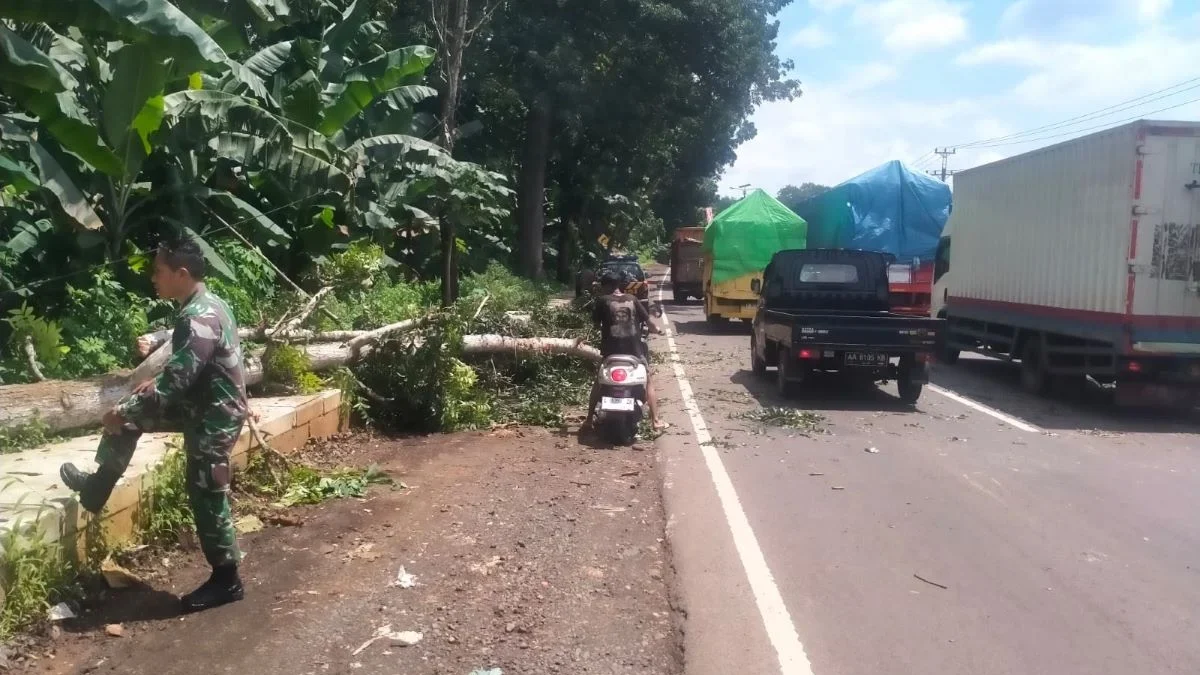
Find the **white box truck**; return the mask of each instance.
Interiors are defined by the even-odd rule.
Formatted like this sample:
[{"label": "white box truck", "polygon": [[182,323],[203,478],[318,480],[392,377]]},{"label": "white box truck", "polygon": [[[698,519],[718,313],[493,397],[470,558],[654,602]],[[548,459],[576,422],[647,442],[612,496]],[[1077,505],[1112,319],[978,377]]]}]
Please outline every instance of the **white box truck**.
[{"label": "white box truck", "polygon": [[958,173],[954,179],[953,211],[936,252],[932,314],[947,319],[944,362],[955,363],[961,350],[968,350],[1020,362],[1024,388],[1046,394],[1056,384],[1081,385],[1088,376],[1115,387],[1118,403],[1197,405],[1200,395],[1200,123],[1141,120]]}]

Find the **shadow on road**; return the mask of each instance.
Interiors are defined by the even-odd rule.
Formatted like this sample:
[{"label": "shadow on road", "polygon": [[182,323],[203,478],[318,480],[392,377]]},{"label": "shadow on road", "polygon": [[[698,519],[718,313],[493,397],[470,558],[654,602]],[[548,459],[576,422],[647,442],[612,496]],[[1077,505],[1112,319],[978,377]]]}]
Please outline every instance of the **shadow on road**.
[{"label": "shadow on road", "polygon": [[731,382],[742,386],[762,407],[781,406],[816,411],[858,411],[910,413],[920,412],[919,408],[904,403],[894,396],[882,390],[874,383],[851,380],[833,375],[815,374],[805,383],[798,385],[796,394],[786,399],[777,394],[774,381],[775,373],[771,371],[761,377],[748,370],[740,370],[730,378]]},{"label": "shadow on road", "polygon": [[1029,394],[1021,388],[1019,366],[995,359],[964,355],[956,365],[935,364],[931,379],[935,384],[1046,429],[1079,429],[1131,433],[1194,433],[1200,430],[1200,423],[1186,413],[1158,408],[1126,408],[1115,405],[1110,393],[1092,386],[1080,391],[1056,391],[1044,397]]},{"label": "shadow on road", "polygon": [[174,618],[181,615],[180,599],[170,592],[159,590],[143,583],[127,589],[112,591],[106,588],[100,589],[85,601],[86,612],[64,623],[63,629],[68,632],[89,634],[104,630],[105,626],[112,624],[132,624],[161,621]]},{"label": "shadow on road", "polygon": [[[697,320],[679,320],[675,319],[671,322],[677,332],[696,335],[716,335],[735,336],[742,335],[748,338],[751,333],[751,325],[742,321],[729,321],[712,324],[703,319]],[[747,351],[750,344],[747,340]]]}]

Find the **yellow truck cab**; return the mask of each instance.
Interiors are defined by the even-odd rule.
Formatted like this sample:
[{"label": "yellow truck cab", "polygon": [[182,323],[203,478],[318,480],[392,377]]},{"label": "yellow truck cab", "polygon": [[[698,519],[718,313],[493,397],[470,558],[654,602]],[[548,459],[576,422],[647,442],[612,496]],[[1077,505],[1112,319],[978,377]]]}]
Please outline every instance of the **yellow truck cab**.
[{"label": "yellow truck cab", "polygon": [[759,297],[751,285],[756,280],[761,281],[763,271],[776,252],[787,249],[802,249],[806,247],[807,223],[772,196],[759,188],[721,213],[706,227],[703,244],[704,258],[704,298],[706,319],[712,324],[732,319],[754,320]]}]

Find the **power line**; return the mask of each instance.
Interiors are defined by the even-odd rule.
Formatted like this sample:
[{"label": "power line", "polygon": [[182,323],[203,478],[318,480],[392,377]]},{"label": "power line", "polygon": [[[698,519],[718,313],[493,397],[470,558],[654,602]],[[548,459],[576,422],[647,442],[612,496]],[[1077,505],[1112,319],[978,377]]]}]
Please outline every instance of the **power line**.
[{"label": "power line", "polygon": [[1200,102],[1200,97],[1152,111],[1141,113],[1135,116],[1113,122],[1112,121],[1091,127],[1070,130],[1065,132],[1034,138],[972,146],[972,149],[998,147],[1028,143],[1064,137],[1096,130],[1110,128],[1141,119],[1148,115],[1152,115],[1185,106],[1194,103]]},{"label": "power line", "polygon": [[[981,146],[985,144],[996,143],[1071,125],[1092,120],[1153,102],[1195,89],[1200,88],[1200,84],[1180,89],[1185,86],[1200,82],[1200,77],[1195,77],[1158,90],[1087,113],[1056,122],[1025,130],[1001,136],[949,146],[962,149]],[[1163,94],[1168,91],[1172,93]]]}]

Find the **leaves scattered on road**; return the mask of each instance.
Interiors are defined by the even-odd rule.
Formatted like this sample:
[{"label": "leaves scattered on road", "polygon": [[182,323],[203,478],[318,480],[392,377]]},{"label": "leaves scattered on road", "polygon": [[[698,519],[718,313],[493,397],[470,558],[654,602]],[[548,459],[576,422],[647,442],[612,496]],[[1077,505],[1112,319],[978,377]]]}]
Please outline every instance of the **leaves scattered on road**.
[{"label": "leaves scattered on road", "polygon": [[738,418],[756,422],[763,425],[797,430],[807,435],[813,433],[824,433],[826,417],[813,412],[782,407],[767,407],[739,414]]}]

